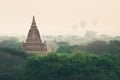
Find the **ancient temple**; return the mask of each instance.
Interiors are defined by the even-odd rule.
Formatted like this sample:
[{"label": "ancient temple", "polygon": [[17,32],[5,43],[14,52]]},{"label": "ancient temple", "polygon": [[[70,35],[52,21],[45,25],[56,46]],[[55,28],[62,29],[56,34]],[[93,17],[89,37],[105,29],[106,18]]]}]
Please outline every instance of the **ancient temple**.
[{"label": "ancient temple", "polygon": [[43,42],[45,43],[42,42],[39,31],[37,28],[36,22],[35,21],[35,17],[33,16],[32,24],[30,29],[28,33],[28,34],[25,44],[23,41],[22,44],[22,49],[27,52],[29,53],[33,53],[45,55],[47,54],[46,41]]}]

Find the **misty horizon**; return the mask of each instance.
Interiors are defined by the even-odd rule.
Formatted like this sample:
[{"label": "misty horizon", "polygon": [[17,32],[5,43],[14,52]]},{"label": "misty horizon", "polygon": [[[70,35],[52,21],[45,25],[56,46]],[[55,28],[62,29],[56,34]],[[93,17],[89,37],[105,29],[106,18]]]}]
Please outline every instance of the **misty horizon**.
[{"label": "misty horizon", "polygon": [[58,1],[54,0],[43,0],[45,1],[37,0],[19,0],[21,1],[15,0],[10,0],[12,1],[3,0],[5,1],[1,1],[0,6],[1,15],[0,16],[0,35],[9,35],[13,36],[22,35],[26,36],[27,35],[31,25],[33,15],[35,16],[36,20],[37,28],[38,28],[41,35],[51,35],[55,36],[60,35],[71,35],[84,36],[87,31],[92,31],[98,34],[99,35],[103,35],[116,36],[120,36],[120,12],[119,8],[120,6],[120,1],[118,0],[83,0],[85,1],[79,0],[62,0]]}]

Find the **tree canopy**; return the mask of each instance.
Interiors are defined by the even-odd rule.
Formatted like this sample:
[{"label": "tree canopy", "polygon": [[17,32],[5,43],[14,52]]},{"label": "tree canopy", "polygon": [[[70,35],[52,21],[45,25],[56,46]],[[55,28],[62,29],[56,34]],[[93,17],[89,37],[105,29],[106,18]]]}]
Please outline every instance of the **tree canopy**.
[{"label": "tree canopy", "polygon": [[22,68],[23,69],[18,71],[24,73],[21,75],[25,75],[22,80],[24,79],[27,80],[119,80],[120,78],[120,59],[120,54],[119,56],[107,55],[108,54],[100,55],[89,53],[82,52],[78,53],[69,55],[67,54],[52,53],[47,56],[34,56],[29,58],[22,67]]}]

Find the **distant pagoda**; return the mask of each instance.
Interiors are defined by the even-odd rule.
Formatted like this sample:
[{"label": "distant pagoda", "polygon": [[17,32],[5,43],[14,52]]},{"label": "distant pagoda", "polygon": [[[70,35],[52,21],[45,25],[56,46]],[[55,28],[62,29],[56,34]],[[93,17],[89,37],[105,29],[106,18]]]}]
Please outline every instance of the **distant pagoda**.
[{"label": "distant pagoda", "polygon": [[35,20],[35,17],[33,16],[32,24],[30,30],[29,30],[27,38],[25,44],[23,41],[22,44],[22,49],[27,52],[29,53],[33,53],[45,55],[47,54],[46,42],[45,40],[43,44],[40,36],[39,31],[37,28]]}]

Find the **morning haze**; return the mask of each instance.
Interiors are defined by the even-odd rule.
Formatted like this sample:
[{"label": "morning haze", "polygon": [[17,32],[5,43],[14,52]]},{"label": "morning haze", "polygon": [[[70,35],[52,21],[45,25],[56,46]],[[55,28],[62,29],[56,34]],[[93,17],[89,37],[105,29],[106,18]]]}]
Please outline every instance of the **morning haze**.
[{"label": "morning haze", "polygon": [[98,33],[99,34],[104,34],[112,36],[119,36],[120,34],[120,9],[119,11],[120,4],[120,0],[0,0],[0,34],[3,35],[26,35],[30,27],[31,23],[32,16],[35,15],[38,28],[41,34],[50,35],[80,35],[80,36],[84,35],[86,31],[93,31]]},{"label": "morning haze", "polygon": [[120,80],[120,0],[0,0],[0,80]]}]

